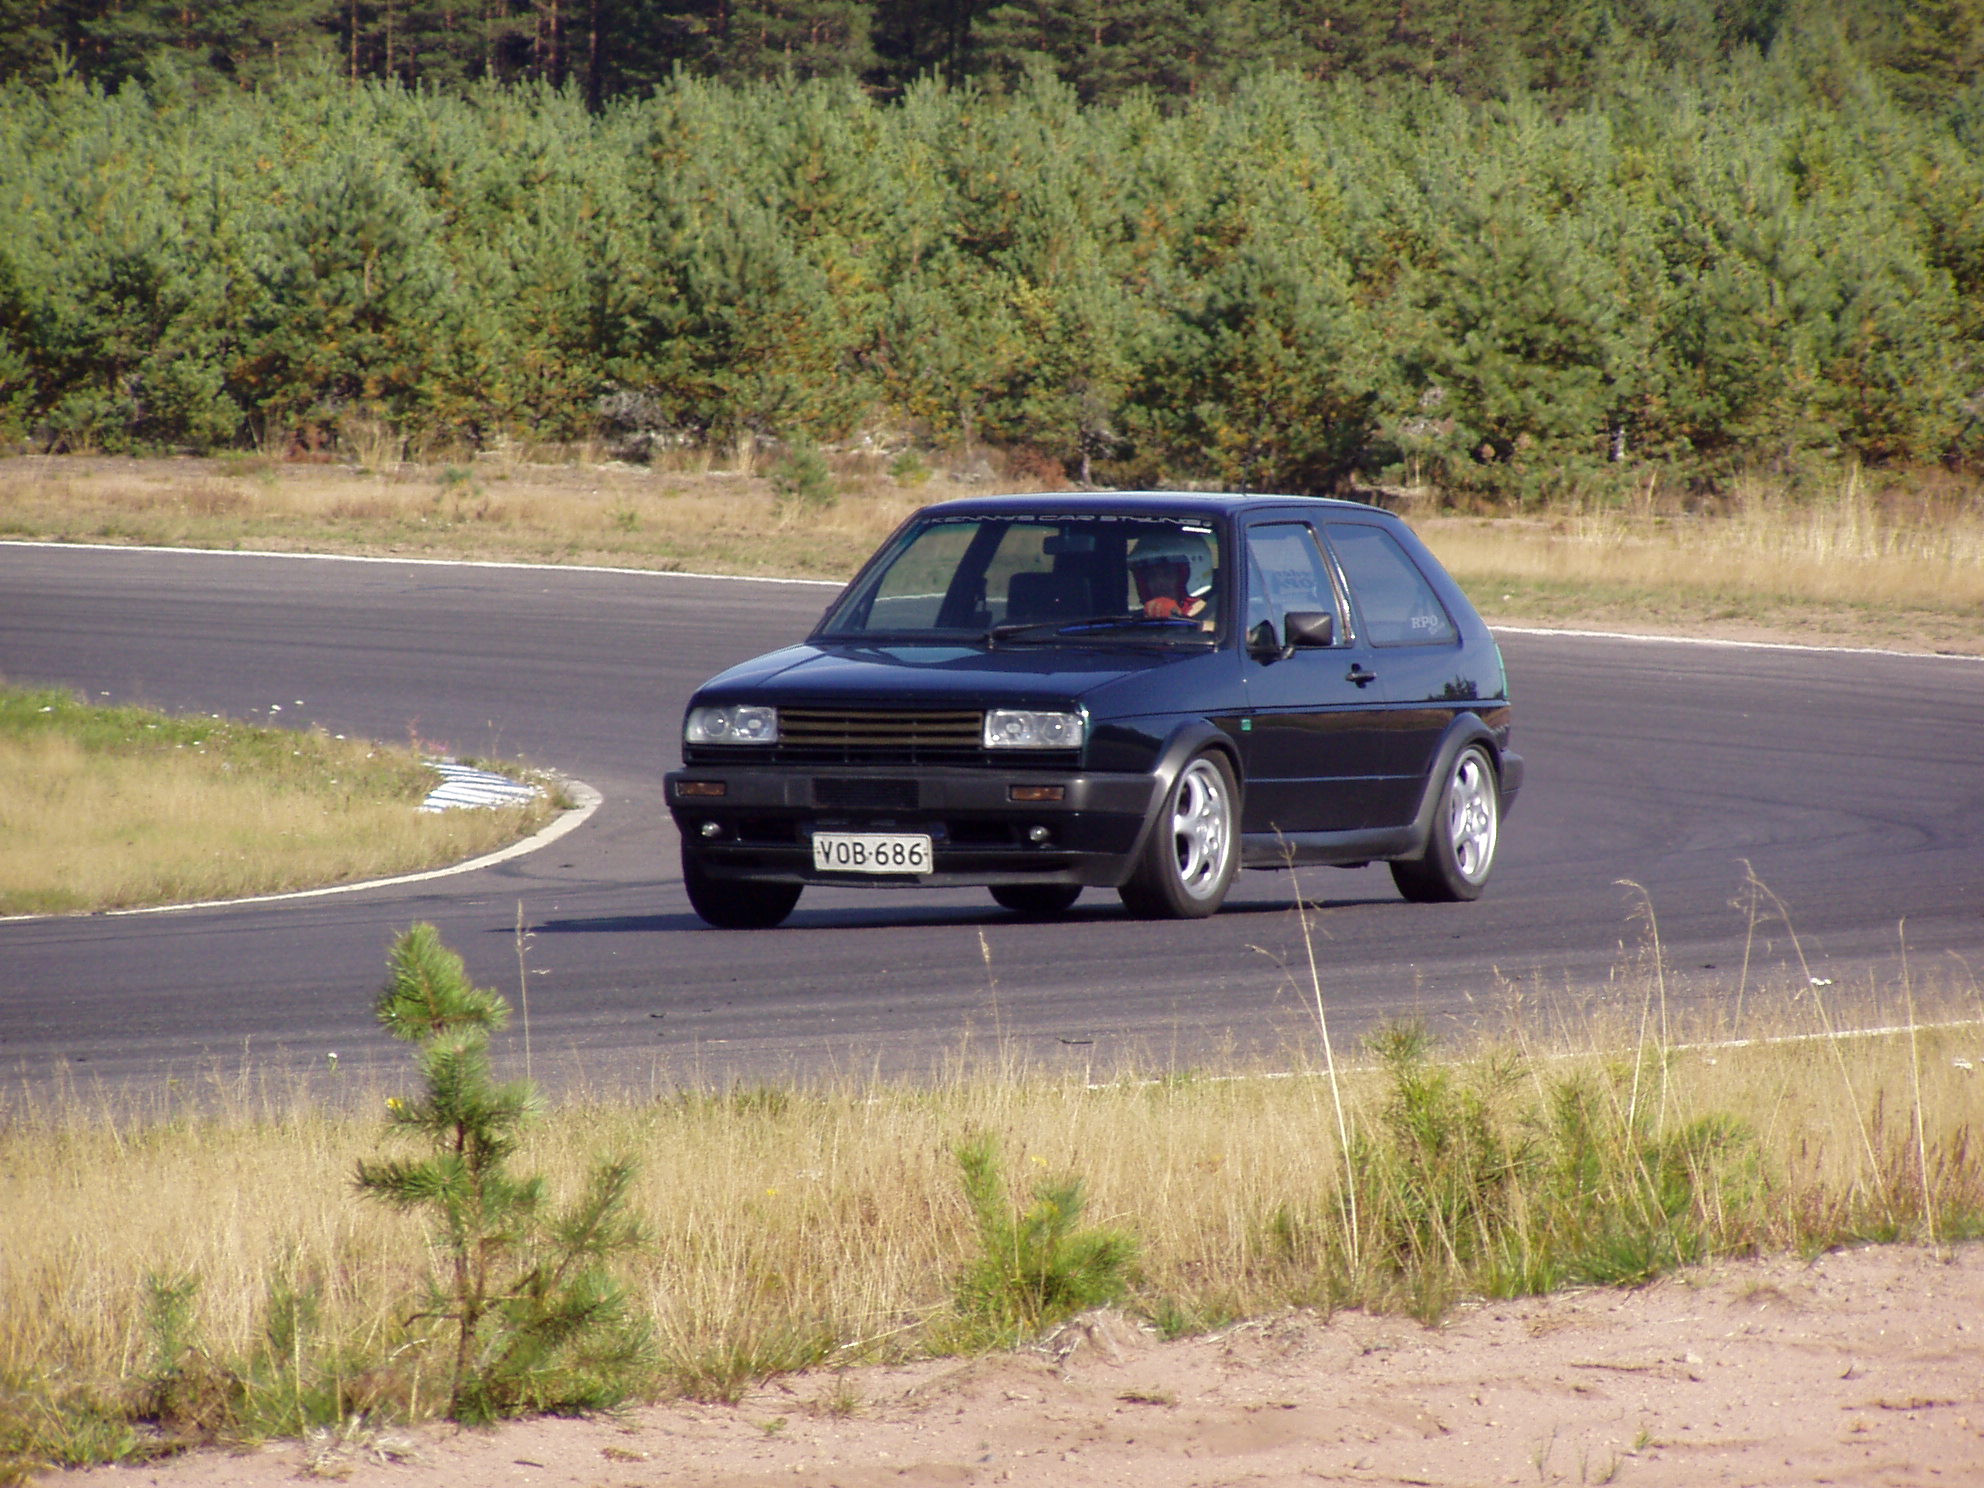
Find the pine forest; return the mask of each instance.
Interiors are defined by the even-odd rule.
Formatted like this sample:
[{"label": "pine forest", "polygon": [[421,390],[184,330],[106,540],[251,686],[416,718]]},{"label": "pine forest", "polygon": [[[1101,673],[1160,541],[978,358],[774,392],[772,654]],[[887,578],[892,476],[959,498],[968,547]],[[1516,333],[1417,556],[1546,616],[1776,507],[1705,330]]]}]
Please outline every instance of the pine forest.
[{"label": "pine forest", "polygon": [[595,441],[635,459],[675,445],[987,444],[1079,481],[1325,492],[1399,480],[1493,502],[1629,487],[1654,472],[1704,489],[1754,466],[1974,467],[1984,450],[1984,0],[1484,0],[1079,0],[748,3],[744,0],[0,0],[0,445],[56,451],[328,451],[362,421],[433,448],[484,449],[508,440]]}]

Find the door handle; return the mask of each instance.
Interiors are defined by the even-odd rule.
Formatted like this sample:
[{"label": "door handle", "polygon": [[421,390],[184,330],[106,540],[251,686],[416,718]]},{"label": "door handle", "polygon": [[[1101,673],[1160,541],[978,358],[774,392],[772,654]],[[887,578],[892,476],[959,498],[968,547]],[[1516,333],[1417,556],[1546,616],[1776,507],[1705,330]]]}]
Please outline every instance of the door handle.
[{"label": "door handle", "polygon": [[1347,679],[1357,685],[1360,689],[1376,679],[1376,673],[1366,669],[1362,664],[1354,662],[1347,674]]}]

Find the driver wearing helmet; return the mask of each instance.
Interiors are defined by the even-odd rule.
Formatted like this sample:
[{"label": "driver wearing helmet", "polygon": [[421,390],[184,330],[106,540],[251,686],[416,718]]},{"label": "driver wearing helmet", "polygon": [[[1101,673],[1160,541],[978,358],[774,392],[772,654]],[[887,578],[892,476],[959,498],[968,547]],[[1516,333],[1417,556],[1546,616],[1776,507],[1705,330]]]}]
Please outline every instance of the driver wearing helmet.
[{"label": "driver wearing helmet", "polygon": [[1127,560],[1144,616],[1151,618],[1197,618],[1208,610],[1213,580],[1213,553],[1205,537],[1189,531],[1173,530],[1139,538]]}]

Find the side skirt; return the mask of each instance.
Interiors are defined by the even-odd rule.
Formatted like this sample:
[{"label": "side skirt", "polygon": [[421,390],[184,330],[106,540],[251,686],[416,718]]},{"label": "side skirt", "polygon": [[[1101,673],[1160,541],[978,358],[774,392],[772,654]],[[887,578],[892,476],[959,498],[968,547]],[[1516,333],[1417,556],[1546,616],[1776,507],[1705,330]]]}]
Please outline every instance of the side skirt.
[{"label": "side skirt", "polygon": [[1393,828],[1301,833],[1246,833],[1241,837],[1241,863],[1246,868],[1270,869],[1310,865],[1356,866],[1376,860],[1408,857],[1419,851],[1420,837],[1414,825]]}]

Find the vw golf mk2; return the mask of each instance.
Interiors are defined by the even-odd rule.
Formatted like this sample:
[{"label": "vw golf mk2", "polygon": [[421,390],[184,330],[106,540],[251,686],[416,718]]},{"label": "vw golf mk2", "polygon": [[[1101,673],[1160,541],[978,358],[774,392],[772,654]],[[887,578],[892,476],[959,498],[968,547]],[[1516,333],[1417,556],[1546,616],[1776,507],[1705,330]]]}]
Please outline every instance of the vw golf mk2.
[{"label": "vw golf mk2", "polygon": [[840,593],[806,641],[727,669],[695,692],[684,720],[681,769],[666,777],[687,894],[698,915],[722,928],[772,927],[788,917],[807,884],[984,886],[1005,909],[1041,917],[1066,911],[1086,887],[1114,889],[1134,915],[1185,918],[1214,913],[1239,869],[1386,861],[1400,891],[1412,901],[1471,900],[1483,892],[1524,766],[1510,746],[1509,694],[1499,649],[1464,595],[1404,523],[1373,507],[1311,498],[1068,494],[969,499],[928,507],[908,520]]}]

